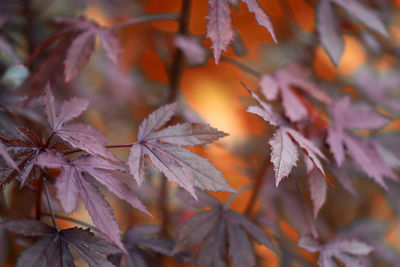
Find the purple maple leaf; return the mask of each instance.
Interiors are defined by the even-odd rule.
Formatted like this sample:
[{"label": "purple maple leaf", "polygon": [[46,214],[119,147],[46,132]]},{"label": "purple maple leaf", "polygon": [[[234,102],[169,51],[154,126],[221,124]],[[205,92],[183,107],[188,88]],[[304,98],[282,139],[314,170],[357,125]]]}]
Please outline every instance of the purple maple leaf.
[{"label": "purple maple leaf", "polygon": [[307,110],[305,106],[293,91],[293,87],[299,88],[326,105],[330,105],[332,101],[328,95],[323,92],[321,88],[311,81],[311,73],[302,66],[293,63],[277,71],[272,75],[262,75],[259,84],[261,88],[261,91],[267,100],[276,100],[280,91],[283,106],[285,110],[285,115],[293,122],[297,122],[307,117]]},{"label": "purple maple leaf", "polygon": [[363,24],[368,28],[388,38],[390,37],[382,21],[382,18],[372,9],[362,4],[357,0],[320,0],[317,9],[316,21],[317,29],[322,45],[331,59],[331,60],[337,67],[342,56],[344,49],[344,40],[341,34],[338,17],[335,11],[333,4],[338,5],[348,13],[351,18],[354,18]]},{"label": "purple maple leaf", "polygon": [[[218,64],[222,53],[233,40],[234,36],[234,32],[232,28],[232,16],[230,8],[230,4],[236,5],[233,1],[227,0],[209,0],[209,10],[206,18],[208,19],[207,26],[207,38],[210,38],[211,42],[211,46],[213,50],[215,63]],[[253,13],[258,24],[266,29],[271,35],[274,41],[277,42],[272,25],[267,14],[265,12],[260,6],[257,0],[242,0],[246,5],[249,11]]]},{"label": "purple maple leaf", "polygon": [[231,22],[231,12],[228,0],[209,0],[209,8],[207,16],[208,21],[207,24],[207,38],[210,38],[212,44],[211,46],[213,50],[215,63],[218,64],[220,57],[222,52],[226,50],[227,46],[230,44],[233,39],[233,32]]},{"label": "purple maple leaf", "polygon": [[257,0],[242,0],[247,6],[248,10],[253,13],[258,24],[266,29],[270,34],[275,43],[277,43],[278,42],[276,38],[272,24],[268,16],[265,11],[261,8]]},{"label": "purple maple leaf", "polygon": [[[207,194],[199,191],[199,195],[203,199],[208,199],[207,203],[212,203],[210,210],[199,212],[187,220],[180,229],[177,236],[176,245],[172,253],[176,253],[190,249],[200,243],[203,243],[198,256],[198,262],[199,266],[218,266],[227,261],[226,257],[227,253],[227,248],[226,243],[228,243],[229,253],[234,266],[255,266],[256,260],[253,249],[248,234],[259,243],[276,253],[276,249],[271,240],[260,228],[243,215],[232,210],[226,209],[216,200],[210,202],[210,197],[202,197]],[[204,201],[203,204],[208,204]]]},{"label": "purple maple leaf", "polygon": [[397,177],[382,158],[374,144],[357,138],[348,131],[352,129],[360,129],[375,130],[381,128],[389,122],[389,119],[378,114],[366,105],[354,105],[350,108],[350,97],[344,97],[336,102],[332,109],[332,123],[329,129],[326,141],[329,145],[336,162],[340,167],[343,162],[345,157],[345,145],[350,155],[358,164],[368,176],[372,178],[383,187],[387,188],[383,178],[385,176],[394,179]]},{"label": "purple maple leaf", "polygon": [[369,67],[365,67],[359,71],[356,75],[355,80],[357,86],[361,87],[361,91],[368,99],[370,101],[378,106],[388,108],[395,113],[400,114],[400,107],[399,102],[400,100],[398,92],[397,94],[398,85],[400,81],[400,77],[396,69],[390,72],[378,73]]},{"label": "purple maple leaf", "polygon": [[182,50],[185,56],[187,63],[191,66],[199,65],[205,63],[208,57],[207,52],[203,46],[193,37],[184,35],[179,35],[175,36],[174,41],[175,46]]},{"label": "purple maple leaf", "polygon": [[7,166],[0,169],[0,184],[3,185],[9,182],[14,178],[18,179],[21,183],[22,187],[28,180],[37,179],[40,177],[40,169],[34,165],[35,161],[41,150],[43,145],[40,140],[38,136],[32,131],[26,128],[22,127],[16,127],[20,139],[10,139],[0,136],[1,143],[0,144],[4,144],[10,157],[10,159],[14,161],[17,167],[10,165],[12,167]]},{"label": "purple maple leaf", "polygon": [[138,199],[125,183],[113,176],[109,171],[122,171],[122,168],[107,161],[101,158],[89,156],[82,156],[69,162],[62,154],[49,151],[40,154],[35,163],[43,167],[54,168],[61,168],[62,171],[56,181],[57,195],[60,200],[65,212],[69,213],[76,209],[79,197],[82,199],[89,213],[97,227],[115,244],[124,249],[120,239],[120,231],[113,214],[112,209],[101,193],[89,178],[85,174],[89,175],[118,197],[128,202],[135,208],[149,214],[142,202]]},{"label": "purple maple leaf", "polygon": [[91,267],[103,266],[110,267],[114,266],[108,261],[106,256],[110,254],[115,254],[120,252],[120,250],[102,239],[92,234],[88,229],[74,228],[65,229],[60,231],[42,222],[33,220],[21,220],[17,221],[9,221],[2,224],[6,229],[15,232],[24,236],[35,237],[41,237],[41,239],[23,251],[18,259],[16,267],[30,267],[41,266],[45,267],[60,266],[75,266],[72,254],[68,245],[74,249]]},{"label": "purple maple leaf", "polygon": [[251,106],[246,110],[261,117],[272,125],[278,127],[278,128],[269,142],[271,149],[271,161],[274,167],[276,182],[276,186],[278,186],[282,179],[286,177],[290,174],[292,168],[297,165],[298,155],[296,144],[301,148],[319,171],[324,175],[325,175],[322,165],[319,158],[326,159],[326,158],[316,145],[302,135],[297,131],[285,125],[284,120],[275,112],[271,106],[262,100],[244,84],[243,84],[250,93],[253,98],[256,99],[260,106]]},{"label": "purple maple leaf", "polygon": [[147,167],[146,159],[146,155],[155,167],[164,174],[171,182],[175,182],[189,192],[196,198],[195,191],[195,187],[206,190],[221,191],[226,191],[230,192],[234,191],[226,182],[220,171],[213,166],[207,159],[201,157],[182,146],[182,145],[191,146],[207,144],[227,135],[205,124],[194,124],[186,123],[170,126],[159,131],[155,131],[165,124],[175,113],[177,107],[177,103],[172,103],[161,107],[152,113],[141,123],[138,133],[138,140],[131,148],[127,163],[130,171],[139,185],[143,182]]},{"label": "purple maple leaf", "polygon": [[105,144],[109,141],[101,132],[89,125],[78,123],[63,125],[67,122],[81,115],[89,106],[89,101],[84,99],[75,97],[63,102],[59,113],[57,114],[54,97],[48,84],[45,89],[45,92],[41,99],[44,106],[46,117],[49,122],[54,134],[56,134],[65,141],[75,148],[78,148],[83,150],[94,156],[101,156],[111,160],[118,161],[118,159],[110,152],[105,148]]},{"label": "purple maple leaf", "polygon": [[91,56],[95,46],[95,31],[91,30],[87,30],[77,36],[72,42],[69,48],[64,62],[65,68],[65,81],[68,82],[78,74],[88,62]]},{"label": "purple maple leaf", "polygon": [[81,18],[58,18],[55,22],[65,27],[61,31],[61,35],[74,32],[75,34],[67,52],[64,62],[65,70],[64,68],[65,81],[68,82],[74,78],[84,67],[88,62],[94,50],[96,36],[99,36],[100,41],[106,52],[107,57],[111,59],[112,62],[117,63],[121,50],[121,45],[119,40],[115,33],[110,29],[99,26],[97,23]]},{"label": "purple maple leaf", "polygon": [[320,252],[317,264],[322,267],[337,266],[337,262],[334,260],[337,259],[346,266],[364,266],[362,263],[362,258],[368,255],[374,248],[363,242],[353,239],[338,239],[330,241],[324,244],[320,244],[320,242],[310,236],[303,236],[299,238],[298,245],[304,248],[311,253]]}]

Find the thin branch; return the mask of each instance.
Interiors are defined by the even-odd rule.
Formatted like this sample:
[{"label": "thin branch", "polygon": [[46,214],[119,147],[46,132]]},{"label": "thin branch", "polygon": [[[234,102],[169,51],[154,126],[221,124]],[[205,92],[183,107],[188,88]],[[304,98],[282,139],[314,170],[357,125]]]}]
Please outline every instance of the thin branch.
[{"label": "thin branch", "polygon": [[[98,232],[100,232],[100,230],[94,226],[85,222],[81,221],[77,219],[61,215],[55,214],[54,215],[55,218],[64,220],[72,222],[89,228]],[[51,214],[49,213],[42,213],[43,216],[49,216],[50,218]]]},{"label": "thin branch", "polygon": [[51,205],[47,183],[46,179],[43,179],[44,190],[46,195],[48,205],[50,213],[52,219],[53,225],[57,230],[58,232],[59,230],[59,229],[55,219],[53,210]]},{"label": "thin branch", "polygon": [[259,71],[255,69],[250,66],[243,63],[232,58],[225,56],[222,55],[220,59],[221,62],[224,62],[232,64],[244,70],[253,75],[258,77],[262,76],[262,72]]},{"label": "thin branch", "polygon": [[40,188],[36,191],[35,204],[36,220],[40,220],[41,210],[42,200],[41,195],[42,197],[41,191],[42,193],[42,189]]},{"label": "thin branch", "polygon": [[[184,56],[183,52],[180,48],[176,48],[173,56],[173,60],[170,71],[170,82],[169,87],[170,89],[169,102],[176,100],[177,95],[183,71]],[[188,26],[190,18],[190,12],[192,0],[182,0],[182,6],[179,21],[179,34],[188,34]]]},{"label": "thin branch", "polygon": [[[135,143],[129,143],[127,144],[108,145],[104,147],[108,148],[121,148],[130,147]],[[75,153],[83,152],[83,150],[81,149],[74,149],[76,150],[72,150],[64,153],[64,155],[67,155]]]},{"label": "thin branch", "polygon": [[264,159],[263,163],[256,176],[253,189],[252,194],[249,201],[247,205],[244,213],[249,216],[251,213],[257,201],[262,185],[263,184],[265,175],[269,169],[270,163],[268,159]]},{"label": "thin branch", "polygon": [[[184,57],[183,52],[180,48],[176,48],[174,52],[173,59],[169,75],[170,79],[169,84],[169,95],[168,102],[171,102],[175,101],[178,95],[184,64]],[[169,225],[168,202],[168,183],[166,177],[163,177],[160,188],[160,193],[159,204],[160,212],[162,217],[161,228],[161,235],[167,235]],[[192,0],[182,0],[182,4],[179,19],[179,34],[188,34],[188,26],[190,19],[190,15]]]},{"label": "thin branch", "polygon": [[35,29],[34,16],[34,12],[32,6],[32,0],[24,0],[23,3],[23,14],[25,17],[25,25],[24,29],[27,40],[28,50],[28,54],[30,54],[34,51],[35,47]]},{"label": "thin branch", "polygon": [[118,30],[122,28],[142,23],[155,21],[166,20],[171,20],[176,21],[180,18],[179,14],[175,13],[158,13],[156,14],[150,14],[137,17],[134,18],[125,22],[124,22],[111,26],[110,29],[114,30]]}]

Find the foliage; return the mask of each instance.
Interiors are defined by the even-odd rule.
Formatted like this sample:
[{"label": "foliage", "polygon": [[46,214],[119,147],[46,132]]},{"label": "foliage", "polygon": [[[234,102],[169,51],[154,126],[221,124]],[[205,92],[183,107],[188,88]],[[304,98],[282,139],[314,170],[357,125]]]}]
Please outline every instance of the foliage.
[{"label": "foliage", "polygon": [[[173,6],[182,6],[177,13],[158,13],[165,7],[161,1],[69,1],[23,0],[0,3],[0,135],[0,217],[0,263],[19,266],[78,266],[85,262],[90,266],[176,266],[178,262],[184,266],[290,266],[295,263],[302,266],[354,266],[397,265],[400,259],[400,243],[390,239],[400,211],[398,173],[400,166],[398,117],[400,108],[397,61],[400,56],[393,27],[397,20],[398,2],[386,0],[275,0],[283,14],[279,17],[271,1],[244,0],[166,1]],[[230,90],[231,100],[216,98],[203,92],[201,96],[224,110],[236,110],[217,128],[213,124],[220,115],[210,111],[207,119],[196,113],[190,94],[184,87],[210,76],[219,77]],[[367,61],[353,73],[344,71],[343,65],[352,49],[349,38],[360,45]],[[228,124],[238,119],[247,137],[239,140]],[[315,29],[302,29],[303,20],[309,23],[314,18]],[[330,68],[334,75],[330,78],[323,72]],[[308,19],[301,15],[308,10],[313,13]],[[197,11],[206,19],[200,22]],[[197,74],[187,79],[189,71]],[[25,247],[18,257],[19,246]],[[233,101],[241,98],[241,106]],[[199,86],[206,92],[206,83]],[[256,40],[261,32],[263,41]]]}]

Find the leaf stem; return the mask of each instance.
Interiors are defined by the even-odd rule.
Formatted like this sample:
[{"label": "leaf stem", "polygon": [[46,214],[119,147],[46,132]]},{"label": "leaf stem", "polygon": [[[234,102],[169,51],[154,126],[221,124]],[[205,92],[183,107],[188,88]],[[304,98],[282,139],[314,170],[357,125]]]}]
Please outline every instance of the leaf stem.
[{"label": "leaf stem", "polygon": [[52,139],[55,134],[55,133],[53,130],[50,136],[49,136],[44,147],[47,148],[49,146]]},{"label": "leaf stem", "polygon": [[270,163],[268,159],[264,159],[263,163],[256,176],[251,196],[249,201],[244,212],[245,214],[249,216],[252,212],[253,208],[257,201],[257,199],[261,190],[262,184],[263,184],[265,175],[269,169]]},{"label": "leaf stem", "polygon": [[129,143],[125,144],[121,144],[111,145],[107,145],[106,148],[119,148],[130,147],[135,143]]},{"label": "leaf stem", "polygon": [[[100,232],[100,230],[96,228],[96,227],[92,225],[74,218],[69,217],[61,215],[55,214],[54,213],[54,217],[60,219],[72,222],[89,228],[98,232]],[[50,213],[42,213],[43,216],[52,216],[52,214]]]},{"label": "leaf stem", "polygon": [[155,14],[149,14],[141,16],[139,16],[122,23],[116,24],[110,27],[111,30],[118,30],[122,28],[142,23],[155,21],[164,20],[171,20],[175,21],[179,19],[179,14],[175,13],[159,13]]},{"label": "leaf stem", "polygon": [[[109,145],[104,146],[107,148],[121,148],[130,147],[135,143],[129,143],[127,144],[123,144]],[[84,152],[83,151],[82,149],[74,149],[76,150],[72,150],[64,153],[64,155],[67,155],[80,152]]]},{"label": "leaf stem", "polygon": [[57,225],[54,214],[51,204],[49,194],[47,183],[46,179],[43,179],[43,184],[46,197],[48,205],[52,220],[53,224],[54,227],[59,231],[58,225]]}]

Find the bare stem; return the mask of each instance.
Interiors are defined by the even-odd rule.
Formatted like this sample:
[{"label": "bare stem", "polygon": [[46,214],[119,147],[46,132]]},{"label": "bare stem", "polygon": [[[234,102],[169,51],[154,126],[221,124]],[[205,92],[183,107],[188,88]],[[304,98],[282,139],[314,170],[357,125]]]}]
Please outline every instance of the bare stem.
[{"label": "bare stem", "polygon": [[24,28],[27,41],[28,49],[28,53],[30,54],[34,51],[35,47],[35,38],[34,34],[35,30],[34,19],[34,13],[32,7],[32,1],[30,0],[24,0],[23,3],[23,13],[25,17],[25,28]]},{"label": "bare stem", "polygon": [[142,23],[155,21],[166,20],[171,20],[175,21],[179,19],[179,14],[173,13],[160,13],[156,14],[150,14],[137,17],[134,18],[125,22],[114,25],[109,28],[113,30],[118,30],[122,28]]},{"label": "bare stem", "polygon": [[35,207],[36,205],[36,220],[40,220],[41,210],[42,200],[41,195],[42,197],[41,191],[42,193],[42,188],[39,188],[36,192]]},{"label": "bare stem", "polygon": [[[94,226],[85,222],[78,220],[77,219],[65,216],[56,214],[54,214],[54,217],[60,219],[72,222],[89,228],[98,232],[100,232],[101,231]],[[50,216],[51,218],[52,214],[50,213],[42,213],[43,216]]]},{"label": "bare stem", "polygon": [[58,232],[59,230],[59,229],[55,219],[54,213],[51,205],[47,183],[46,179],[43,179],[44,190],[45,192],[48,205],[52,220],[53,224],[53,225],[57,230]]},{"label": "bare stem", "polygon": [[[169,95],[168,102],[172,102],[176,100],[178,93],[184,66],[184,58],[183,51],[177,47],[174,52],[173,59],[169,75],[170,79],[169,84]],[[167,180],[164,176],[161,183],[160,191],[160,195],[159,202],[160,213],[162,217],[161,227],[162,231],[161,230],[162,235],[167,235],[168,230],[169,226],[168,197],[168,185]],[[182,4],[179,19],[179,34],[188,34],[188,26],[190,18],[190,12],[192,0],[182,0]]]},{"label": "bare stem", "polygon": [[244,213],[249,216],[251,213],[257,201],[264,180],[265,174],[268,170],[270,163],[267,158],[263,162],[263,163],[256,176],[251,196]]},{"label": "bare stem", "polygon": [[[176,48],[174,52],[172,65],[170,71],[170,89],[169,102],[175,101],[179,90],[179,86],[181,79],[183,71],[184,56],[183,52],[180,48]],[[179,21],[179,34],[188,34],[188,26],[190,18],[190,12],[192,0],[182,0],[182,6]]]}]

